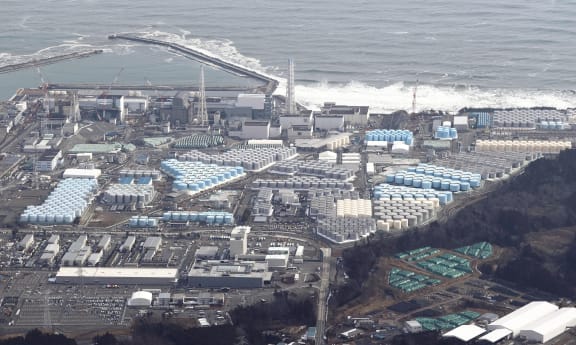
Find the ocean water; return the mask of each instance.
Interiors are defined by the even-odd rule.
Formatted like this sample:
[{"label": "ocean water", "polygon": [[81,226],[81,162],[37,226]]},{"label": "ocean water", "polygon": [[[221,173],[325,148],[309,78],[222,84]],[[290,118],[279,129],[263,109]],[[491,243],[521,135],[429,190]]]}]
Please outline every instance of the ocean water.
[{"label": "ocean water", "polygon": [[[519,107],[535,106],[576,107],[576,24],[576,3],[572,0],[488,0],[464,2],[455,0],[317,0],[313,1],[229,0],[205,1],[194,0],[138,1],[86,0],[37,0],[25,1],[3,0],[0,12],[0,66],[68,52],[104,48],[105,54],[43,67],[40,75],[35,68],[7,74],[0,74],[0,98],[7,98],[19,87],[38,86],[42,79],[51,82],[93,82],[110,83],[122,68],[117,83],[197,84],[199,67],[197,63],[161,48],[107,39],[108,34],[127,32],[168,40],[203,50],[227,60],[270,74],[284,82],[288,57],[295,60],[296,98],[305,105],[316,107],[326,101],[350,104],[370,104],[376,112],[411,108],[414,89],[417,82],[417,109],[456,110],[465,106]],[[245,85],[254,83],[210,68],[206,72],[207,85]]]}]

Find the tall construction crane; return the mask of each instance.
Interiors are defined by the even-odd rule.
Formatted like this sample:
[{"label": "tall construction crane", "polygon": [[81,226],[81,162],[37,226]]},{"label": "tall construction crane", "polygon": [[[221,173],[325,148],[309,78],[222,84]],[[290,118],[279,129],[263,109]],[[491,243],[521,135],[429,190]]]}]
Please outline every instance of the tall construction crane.
[{"label": "tall construction crane", "polygon": [[419,84],[419,80],[417,80],[413,90],[413,94],[412,109],[412,114],[416,114],[417,91]]},{"label": "tall construction crane", "polygon": [[37,67],[36,70],[41,82],[40,88],[42,91],[44,99],[43,101],[43,105],[48,113],[50,112],[50,103],[48,99],[48,82],[40,68],[41,67]]},{"label": "tall construction crane", "polygon": [[204,126],[208,125],[208,117],[206,99],[205,87],[204,68],[205,67],[201,66],[200,75],[199,98],[199,104],[197,117],[201,125]]}]

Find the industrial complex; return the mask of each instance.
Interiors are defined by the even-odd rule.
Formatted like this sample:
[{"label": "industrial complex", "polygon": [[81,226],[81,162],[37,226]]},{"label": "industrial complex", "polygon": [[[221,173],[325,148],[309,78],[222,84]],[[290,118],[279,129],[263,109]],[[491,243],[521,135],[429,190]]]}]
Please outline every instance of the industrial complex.
[{"label": "industrial complex", "polygon": [[[373,113],[366,105],[341,105],[329,99],[320,110],[310,110],[297,103],[294,88],[294,63],[290,61],[286,97],[276,94],[276,79],[175,44],[129,35],[113,35],[110,40],[133,40],[168,48],[193,59],[262,83],[255,88],[205,87],[204,72],[197,84],[188,87],[162,87],[117,84],[117,79],[108,85],[44,84],[35,89],[19,89],[11,99],[0,102],[0,241],[5,249],[0,255],[0,325],[21,329],[56,325],[62,331],[110,325],[124,328],[144,309],[177,310],[205,326],[227,323],[227,318],[198,310],[230,309],[243,304],[264,303],[280,290],[313,292],[320,310],[326,309],[340,256],[330,254],[366,241],[373,236],[394,237],[448,216],[469,199],[492,190],[536,160],[552,156],[573,147],[576,136],[576,110],[548,109],[465,109],[456,114],[440,113],[405,114],[399,123],[396,114]],[[488,308],[463,308],[441,317],[416,317],[400,308],[388,317],[397,331],[414,332],[436,329],[463,342],[497,343],[503,340],[544,343],[562,336],[576,325],[576,308],[528,298],[521,307],[488,321],[482,319]],[[419,294],[452,301],[464,298],[455,289],[469,283],[468,291],[479,289],[477,264],[490,258],[496,248],[485,242],[451,250],[430,247],[399,253],[391,259],[385,279],[390,290],[408,300]],[[376,339],[386,334],[363,316],[352,321],[335,342],[366,336]],[[319,313],[317,328],[301,342],[325,344],[327,313]],[[69,318],[64,309],[70,304],[80,305]]]}]

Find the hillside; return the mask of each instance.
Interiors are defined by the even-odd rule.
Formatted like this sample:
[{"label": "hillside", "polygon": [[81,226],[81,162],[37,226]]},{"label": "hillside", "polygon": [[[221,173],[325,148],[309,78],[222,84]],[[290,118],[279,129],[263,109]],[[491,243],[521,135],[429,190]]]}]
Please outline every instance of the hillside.
[{"label": "hillside", "polygon": [[503,248],[504,253],[498,263],[482,268],[484,273],[494,275],[504,280],[571,298],[576,297],[576,265],[571,265],[576,259],[576,150],[566,150],[554,159],[539,159],[528,166],[522,174],[504,183],[501,188],[461,211],[443,225],[436,222],[423,229],[416,230],[394,239],[380,239],[376,236],[369,240],[367,244],[354,247],[343,253],[345,269],[350,279],[347,285],[340,289],[335,302],[341,305],[359,296],[373,266],[379,257],[390,255],[400,251],[426,246],[450,249],[480,241],[487,241]]}]

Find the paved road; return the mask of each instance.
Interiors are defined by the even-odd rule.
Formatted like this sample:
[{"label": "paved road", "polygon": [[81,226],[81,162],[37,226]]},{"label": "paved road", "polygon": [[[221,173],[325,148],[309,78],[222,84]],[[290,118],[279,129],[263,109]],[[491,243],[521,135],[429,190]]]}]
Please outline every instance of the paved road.
[{"label": "paved road", "polygon": [[331,248],[320,248],[323,254],[322,269],[320,282],[320,286],[318,304],[318,308],[316,328],[317,331],[316,336],[316,344],[320,345],[324,344],[324,337],[327,315],[327,301],[329,294],[330,261],[331,253]]}]

